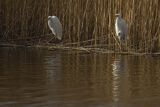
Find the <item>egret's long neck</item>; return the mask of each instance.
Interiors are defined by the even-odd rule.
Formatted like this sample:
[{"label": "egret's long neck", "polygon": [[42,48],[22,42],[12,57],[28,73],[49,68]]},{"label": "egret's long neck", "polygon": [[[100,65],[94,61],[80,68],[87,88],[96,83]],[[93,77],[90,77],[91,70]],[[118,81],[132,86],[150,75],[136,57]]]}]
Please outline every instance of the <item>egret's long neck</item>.
[{"label": "egret's long neck", "polygon": [[116,21],[116,22],[120,22],[118,21],[121,20],[121,16],[117,16]]}]

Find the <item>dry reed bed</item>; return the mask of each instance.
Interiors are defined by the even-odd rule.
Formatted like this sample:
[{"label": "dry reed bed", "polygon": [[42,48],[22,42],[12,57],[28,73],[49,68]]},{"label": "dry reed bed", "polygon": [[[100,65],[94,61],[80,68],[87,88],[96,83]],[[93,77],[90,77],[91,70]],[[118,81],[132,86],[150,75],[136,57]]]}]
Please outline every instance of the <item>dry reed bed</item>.
[{"label": "dry reed bed", "polygon": [[[135,52],[143,52],[147,53],[160,51],[160,1],[158,0],[39,0],[0,0],[0,18],[1,16],[0,25],[0,38],[6,40],[17,42],[21,42],[23,40],[28,40],[28,38],[38,37],[41,35],[45,35],[50,33],[47,24],[47,19],[48,15],[55,15],[59,17],[62,23],[63,27],[63,31],[64,39],[65,43],[75,43],[74,46],[81,46],[85,47],[89,46],[94,47],[101,45],[104,48],[108,50],[115,50],[119,49],[118,43],[115,36],[114,25],[115,20],[115,16],[114,16],[116,12],[122,13],[123,17],[127,22],[129,27],[129,39],[126,46],[128,51],[131,49]],[[86,41],[88,40],[92,40],[84,43],[81,41]]]}]

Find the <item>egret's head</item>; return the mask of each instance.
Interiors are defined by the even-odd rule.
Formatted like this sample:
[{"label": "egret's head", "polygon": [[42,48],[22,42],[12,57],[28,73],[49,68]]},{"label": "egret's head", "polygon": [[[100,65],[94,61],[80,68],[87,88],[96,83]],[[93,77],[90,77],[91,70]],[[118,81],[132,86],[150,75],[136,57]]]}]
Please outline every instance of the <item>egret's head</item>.
[{"label": "egret's head", "polygon": [[51,19],[52,16],[48,16],[48,19]]},{"label": "egret's head", "polygon": [[114,15],[117,17],[121,17],[121,15],[122,14],[118,13]]}]

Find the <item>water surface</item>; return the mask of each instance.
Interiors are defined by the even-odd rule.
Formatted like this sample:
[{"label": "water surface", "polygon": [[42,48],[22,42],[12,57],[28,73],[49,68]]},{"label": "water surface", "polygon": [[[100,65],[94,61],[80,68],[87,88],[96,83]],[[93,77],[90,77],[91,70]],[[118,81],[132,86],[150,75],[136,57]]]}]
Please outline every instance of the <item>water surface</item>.
[{"label": "water surface", "polygon": [[159,107],[160,103],[160,57],[156,56],[125,56],[109,54],[85,53],[81,52],[71,51],[49,51],[44,49],[32,48],[0,48],[0,107]]}]

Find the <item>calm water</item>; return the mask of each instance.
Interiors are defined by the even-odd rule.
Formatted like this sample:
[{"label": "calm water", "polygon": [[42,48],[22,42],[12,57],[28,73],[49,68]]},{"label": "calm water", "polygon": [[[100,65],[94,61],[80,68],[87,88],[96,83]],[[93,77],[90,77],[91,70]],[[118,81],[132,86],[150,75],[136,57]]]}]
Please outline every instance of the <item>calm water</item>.
[{"label": "calm water", "polygon": [[0,107],[160,107],[160,57],[156,56],[124,56],[105,54],[93,54],[71,51],[73,52],[65,51],[48,51],[43,49],[31,48],[0,48]]}]

